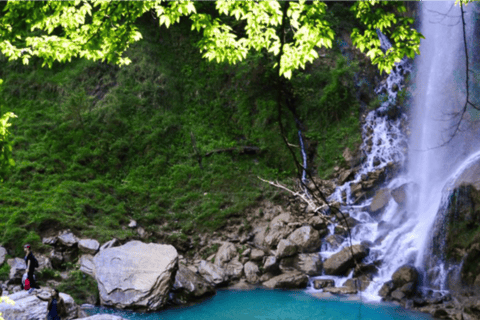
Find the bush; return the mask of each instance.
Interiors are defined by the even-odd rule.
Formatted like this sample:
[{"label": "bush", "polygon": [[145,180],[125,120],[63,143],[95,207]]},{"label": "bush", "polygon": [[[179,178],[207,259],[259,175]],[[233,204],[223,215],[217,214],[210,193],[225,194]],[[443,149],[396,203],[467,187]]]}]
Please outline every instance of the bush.
[{"label": "bush", "polygon": [[3,281],[7,280],[9,279],[10,267],[6,262],[0,267],[0,280]]},{"label": "bush", "polygon": [[69,277],[61,282],[57,289],[62,292],[64,292],[72,296],[77,304],[82,304],[87,303],[87,298],[93,296],[97,302],[99,299],[99,295],[98,286],[95,280],[91,277],[85,274],[79,270],[74,270],[70,272]]}]

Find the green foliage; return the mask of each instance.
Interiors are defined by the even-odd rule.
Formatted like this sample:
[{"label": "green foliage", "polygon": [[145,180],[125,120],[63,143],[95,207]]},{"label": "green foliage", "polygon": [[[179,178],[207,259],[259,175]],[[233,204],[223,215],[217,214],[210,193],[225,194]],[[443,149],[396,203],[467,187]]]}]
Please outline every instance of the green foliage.
[{"label": "green foliage", "polygon": [[[2,109],[2,105],[0,103],[0,182],[3,182],[3,180],[8,173],[10,168],[14,166],[15,162],[12,156],[12,147],[10,139],[10,133],[8,129],[11,125],[11,123],[8,123],[9,119],[18,117],[14,113],[10,112],[3,113]],[[0,79],[0,95],[2,91],[1,88],[3,81],[4,80]]]},{"label": "green foliage", "polygon": [[10,267],[6,262],[0,267],[0,281],[4,281],[9,279]]},{"label": "green foliage", "polygon": [[[190,17],[191,30],[204,31],[197,44],[205,59],[234,64],[243,60],[253,51],[260,52],[264,50],[280,58],[279,74],[289,79],[294,71],[305,67],[307,62],[311,63],[318,58],[317,49],[322,47],[331,48],[334,33],[326,17],[326,3],[319,1],[308,2],[301,0],[297,2],[261,1],[217,1],[206,4],[190,1],[172,1],[165,3],[161,1],[131,2],[104,1],[91,3],[63,2],[8,2],[4,9],[5,13],[0,20],[0,51],[12,60],[20,59],[26,65],[32,57],[39,57],[51,67],[54,61],[69,62],[75,57],[112,62],[121,65],[127,65],[132,61],[123,55],[130,45],[142,38],[136,21],[145,14],[156,14],[160,26],[168,28],[175,23],[179,23],[182,16]],[[355,29],[351,36],[362,52],[368,48],[367,54],[380,69],[388,72],[396,61],[406,54],[412,57],[418,50],[421,35],[410,27],[412,19],[399,17],[398,24],[391,33],[396,45],[384,56],[379,48],[379,42],[374,35],[376,27],[382,31],[397,23],[397,18],[406,8],[397,2],[375,6],[378,1],[362,1],[354,3],[351,9],[356,12],[356,17],[368,27],[363,36]],[[385,5],[397,9],[397,14],[384,10]],[[211,14],[214,5],[216,12]]]},{"label": "green foliage", "polygon": [[[392,1],[387,2],[383,1],[369,0],[371,1],[356,1],[350,9],[356,13],[356,18],[360,20],[366,28],[362,34],[358,28],[354,28],[351,36],[354,45],[359,48],[361,52],[367,52],[366,54],[372,61],[372,63],[378,65],[380,71],[390,72],[395,62],[400,62],[403,57],[407,56],[413,60],[415,54],[419,54],[420,39],[425,37],[411,27],[414,23],[414,19],[402,16],[407,10],[402,2]],[[376,32],[377,28],[392,40],[392,47],[388,49],[384,54],[380,48],[381,44]]]},{"label": "green foliage", "polygon": [[41,270],[36,273],[37,280],[41,281],[54,280],[61,280],[61,277],[59,272],[55,270],[47,268]]},{"label": "green foliage", "polygon": [[70,272],[70,273],[68,278],[64,280],[58,285],[57,289],[60,291],[71,295],[77,304],[82,304],[87,303],[87,298],[92,296],[95,297],[96,301],[99,301],[99,295],[98,286],[95,280],[91,277],[85,274],[79,270],[74,270]]},{"label": "green foliage", "polygon": [[[278,129],[276,104],[278,75],[271,67],[276,61],[265,52],[249,55],[237,65],[207,63],[198,53],[197,43],[203,36],[190,32],[190,23],[180,23],[166,32],[151,27],[152,21],[147,19],[138,25],[146,41],[134,44],[128,54],[133,63],[122,68],[74,58],[68,66],[53,64],[51,69],[39,68],[43,60],[33,57],[29,66],[0,57],[0,75],[5,81],[0,104],[15,107],[15,112],[22,120],[12,126],[12,145],[17,164],[0,188],[0,240],[19,257],[23,254],[22,245],[27,239],[34,247],[43,249],[39,236],[49,231],[68,228],[77,234],[104,242],[114,237],[123,240],[137,237],[136,232],[124,227],[133,218],[153,236],[148,240],[165,239],[165,231],[174,231],[168,240],[184,241],[198,233],[222,228],[234,218],[243,221],[242,213],[260,199],[269,199],[279,194],[256,177],[284,181],[293,177],[295,169]],[[311,143],[320,142],[315,163],[321,175],[332,168],[346,145],[351,146],[359,139],[357,106],[351,93],[353,64],[349,64],[334,52],[329,55],[334,64],[318,64],[305,72],[295,71],[290,83],[299,117],[306,126],[305,134]],[[297,129],[290,113],[283,120],[289,142],[298,142]],[[259,151],[253,154],[243,153],[243,146],[257,147]],[[253,227],[244,219],[243,229],[249,232]]]},{"label": "green foliage", "polygon": [[211,255],[217,252],[220,245],[218,244],[212,244],[203,251],[202,255],[201,255],[204,260]]}]

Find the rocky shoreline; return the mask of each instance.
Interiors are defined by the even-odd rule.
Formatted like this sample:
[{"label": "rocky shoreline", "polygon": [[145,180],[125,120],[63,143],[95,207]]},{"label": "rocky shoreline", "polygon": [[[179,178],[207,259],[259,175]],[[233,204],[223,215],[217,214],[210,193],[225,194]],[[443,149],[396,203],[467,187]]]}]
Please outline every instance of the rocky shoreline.
[{"label": "rocky shoreline", "polygon": [[[89,277],[93,277],[98,285],[99,299],[93,294],[86,299],[89,304],[142,311],[155,311],[166,307],[194,303],[215,294],[216,289],[250,289],[260,286],[272,289],[303,289],[307,287],[310,276],[326,275],[345,276],[353,272],[353,276],[341,287],[335,287],[332,279],[317,279],[312,282],[313,287],[335,295],[354,295],[365,289],[373,278],[381,261],[368,264],[362,262],[373,244],[367,242],[347,247],[323,261],[318,254],[322,245],[327,243],[334,248],[339,246],[347,235],[345,223],[336,226],[333,234],[329,234],[332,223],[343,220],[327,210],[312,212],[304,203],[293,197],[288,197],[284,206],[265,201],[247,217],[253,228],[249,231],[233,224],[221,233],[203,234],[200,246],[193,254],[182,252],[182,246],[167,244],[144,243],[137,240],[122,242],[115,239],[101,245],[95,239],[80,239],[67,229],[57,235],[43,238],[42,242],[52,247],[48,254],[35,254],[40,265],[36,272],[46,269],[60,270],[60,266],[65,262],[76,263],[79,270]],[[439,319],[480,319],[480,299],[476,296],[431,294],[426,296],[417,291],[419,273],[413,266],[402,266],[393,275],[391,280],[384,284],[379,293],[385,301],[392,301],[409,309],[429,313]],[[18,304],[11,308],[2,306],[0,310],[6,319],[21,319],[26,313],[46,311],[46,304],[40,296],[48,296],[50,287],[55,287],[60,283],[55,280],[47,280],[46,285],[31,296],[20,288],[20,282],[26,266],[22,257],[7,260],[10,267],[9,279],[0,285],[4,295],[8,295]],[[86,318],[86,312],[74,302],[71,296],[61,293],[69,308],[69,319]],[[373,192],[374,200],[371,205],[378,213],[385,204],[385,191],[367,189],[363,185],[359,192]],[[335,190],[335,182],[320,179],[317,183],[327,196]],[[336,183],[343,183],[350,174],[348,170],[339,170]],[[358,222],[347,214],[346,220],[350,228],[354,227]],[[379,181],[365,180],[365,186],[381,185]],[[371,175],[378,180],[389,178],[385,173]],[[7,250],[0,248],[0,266]],[[137,227],[136,222],[132,221],[129,227]],[[398,190],[388,194],[399,194]]]}]

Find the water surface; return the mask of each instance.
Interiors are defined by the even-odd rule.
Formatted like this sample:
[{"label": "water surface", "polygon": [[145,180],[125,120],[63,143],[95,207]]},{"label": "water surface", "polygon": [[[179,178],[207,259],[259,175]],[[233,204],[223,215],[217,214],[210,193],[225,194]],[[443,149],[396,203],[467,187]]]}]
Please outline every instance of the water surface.
[{"label": "water surface", "polygon": [[399,306],[382,303],[370,303],[337,298],[328,298],[320,299],[309,294],[304,291],[270,290],[258,288],[250,291],[226,290],[219,290],[216,295],[207,300],[195,305],[152,313],[139,313],[98,307],[86,311],[91,315],[99,313],[113,314],[131,320],[151,320],[155,319],[168,320],[264,320],[336,320],[340,319],[347,320],[378,320],[382,319],[397,320],[413,320],[434,319],[428,315],[409,311]]}]

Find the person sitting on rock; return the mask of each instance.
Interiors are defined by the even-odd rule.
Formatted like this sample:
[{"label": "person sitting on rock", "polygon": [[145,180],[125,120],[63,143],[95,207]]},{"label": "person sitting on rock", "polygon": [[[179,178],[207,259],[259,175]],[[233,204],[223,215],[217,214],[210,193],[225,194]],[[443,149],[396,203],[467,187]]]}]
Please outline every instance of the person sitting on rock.
[{"label": "person sitting on rock", "polygon": [[63,317],[67,317],[68,313],[64,301],[59,295],[59,291],[55,288],[53,293],[50,299],[49,300],[47,308],[48,313],[46,319],[49,320],[61,320],[60,314]]},{"label": "person sitting on rock", "polygon": [[30,283],[31,289],[27,292],[31,293],[34,289],[34,288],[38,288],[38,287],[35,281],[34,272],[36,265],[36,261],[37,261],[33,254],[31,250],[31,246],[27,243],[24,247],[24,250],[26,254],[25,258],[25,263],[27,267],[27,273],[28,273],[27,277]]}]

